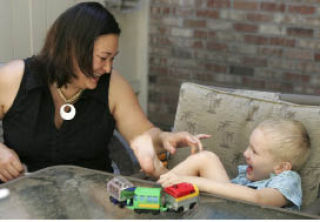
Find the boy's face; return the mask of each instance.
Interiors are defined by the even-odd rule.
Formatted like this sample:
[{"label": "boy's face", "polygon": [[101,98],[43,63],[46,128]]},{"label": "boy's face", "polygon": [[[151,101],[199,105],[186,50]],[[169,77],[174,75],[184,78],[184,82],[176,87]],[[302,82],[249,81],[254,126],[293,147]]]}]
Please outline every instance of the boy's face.
[{"label": "boy's face", "polygon": [[274,172],[274,170],[278,163],[271,153],[270,151],[272,142],[262,130],[257,127],[251,134],[248,148],[244,151],[244,156],[248,165],[247,172],[247,178],[252,181],[257,181],[269,178],[270,174]]}]

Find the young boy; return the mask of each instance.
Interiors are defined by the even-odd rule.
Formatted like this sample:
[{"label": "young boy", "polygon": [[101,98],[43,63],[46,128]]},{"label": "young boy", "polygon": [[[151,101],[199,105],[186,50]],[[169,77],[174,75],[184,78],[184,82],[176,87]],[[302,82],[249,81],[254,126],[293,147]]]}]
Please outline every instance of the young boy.
[{"label": "young boy", "polygon": [[250,137],[249,145],[243,154],[247,164],[238,166],[239,174],[236,178],[230,180],[219,158],[213,152],[204,151],[190,156],[170,171],[160,176],[159,182],[164,188],[179,182],[188,182],[197,185],[201,191],[203,191],[227,197],[251,202],[263,205],[268,205],[280,207],[287,207],[299,209],[302,203],[302,196],[301,181],[300,177],[296,171],[300,169],[307,159],[310,147],[310,140],[307,132],[305,128],[300,122],[293,120],[284,120],[266,120],[259,124],[253,131]]}]

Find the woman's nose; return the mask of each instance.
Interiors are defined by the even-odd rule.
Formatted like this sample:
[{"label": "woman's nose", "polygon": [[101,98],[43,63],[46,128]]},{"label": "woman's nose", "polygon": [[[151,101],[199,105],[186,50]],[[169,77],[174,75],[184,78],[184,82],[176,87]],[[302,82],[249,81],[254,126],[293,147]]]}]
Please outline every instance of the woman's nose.
[{"label": "woman's nose", "polygon": [[105,72],[106,73],[110,73],[112,69],[112,62],[106,62],[106,63],[103,68]]}]

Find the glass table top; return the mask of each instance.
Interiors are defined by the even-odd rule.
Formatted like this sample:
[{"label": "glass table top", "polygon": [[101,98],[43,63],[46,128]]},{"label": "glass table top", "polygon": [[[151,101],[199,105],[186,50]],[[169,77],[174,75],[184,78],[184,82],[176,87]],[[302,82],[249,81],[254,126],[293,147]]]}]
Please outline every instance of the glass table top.
[{"label": "glass table top", "polygon": [[[9,189],[10,193],[7,197],[0,199],[0,218],[3,219],[297,219],[320,218],[307,214],[299,213],[278,208],[266,207],[262,207],[258,205],[231,200],[204,193],[200,194],[200,203],[193,209],[183,213],[169,212],[162,212],[156,215],[149,213],[138,214],[131,210],[124,208],[120,208],[110,202],[106,187],[107,182],[115,176],[114,174],[73,166],[56,166],[43,169],[0,185],[0,189],[5,188]],[[131,177],[125,177],[136,186],[159,187],[154,182]]]}]

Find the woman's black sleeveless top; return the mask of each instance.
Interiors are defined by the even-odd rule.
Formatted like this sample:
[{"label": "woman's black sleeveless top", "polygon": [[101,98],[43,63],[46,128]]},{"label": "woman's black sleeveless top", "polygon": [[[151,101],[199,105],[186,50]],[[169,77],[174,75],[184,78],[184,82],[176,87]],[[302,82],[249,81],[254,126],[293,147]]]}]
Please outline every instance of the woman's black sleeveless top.
[{"label": "woman's black sleeveless top", "polygon": [[26,164],[28,170],[32,171],[55,165],[75,165],[84,167],[112,172],[111,162],[108,153],[108,143],[113,134],[115,125],[115,121],[109,110],[108,101],[110,74],[102,75],[95,90],[85,90],[79,99],[74,105],[76,109],[76,114],[73,120],[64,121],[60,129],[56,128],[54,122],[54,115],[55,110],[53,100],[47,82],[43,80],[39,73],[34,70],[30,64],[31,58],[25,59],[25,70],[19,90],[11,108],[7,112],[3,120],[4,140],[4,144],[10,148],[16,151],[22,163]]}]

